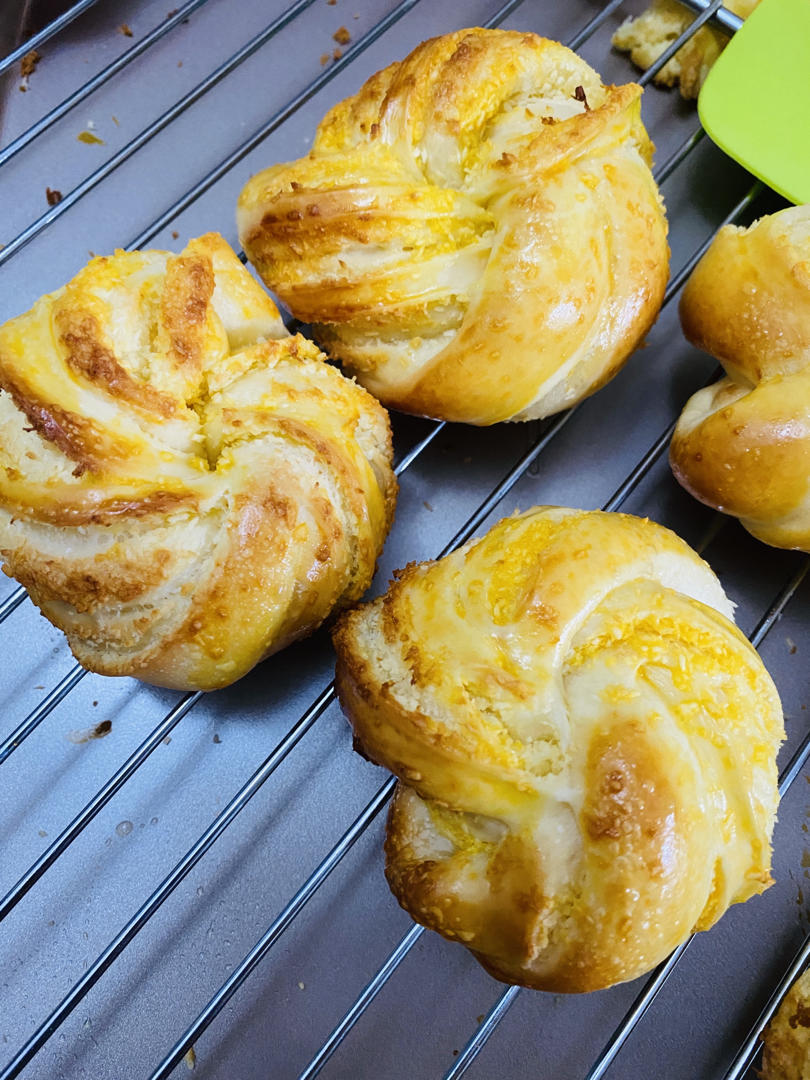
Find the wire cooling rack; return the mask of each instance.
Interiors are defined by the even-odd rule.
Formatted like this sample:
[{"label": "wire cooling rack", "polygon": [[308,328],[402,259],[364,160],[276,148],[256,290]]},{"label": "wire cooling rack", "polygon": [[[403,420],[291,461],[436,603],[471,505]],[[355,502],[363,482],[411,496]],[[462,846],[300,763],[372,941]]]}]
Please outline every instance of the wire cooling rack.
[{"label": "wire cooling rack", "polygon": [[[13,581],[0,594],[0,670],[5,702],[0,752],[0,1077],[124,1080],[188,1075],[233,1080],[264,1077],[429,1078],[677,1078],[742,1077],[756,1056],[758,1024],[807,957],[807,794],[801,779],[809,751],[806,556],[764,548],[733,523],[694,503],[671,479],[665,461],[669,432],[686,397],[711,377],[714,363],[688,346],[677,329],[677,293],[701,252],[724,220],[744,222],[781,204],[703,138],[692,106],[651,86],[644,98],[644,118],[658,146],[656,171],[671,217],[672,275],[664,309],[644,348],[596,397],[549,421],[480,430],[393,417],[401,493],[396,519],[372,591],[380,591],[395,567],[451,549],[513,509],[546,503],[628,510],[671,526],[708,557],[737,606],[738,622],[759,648],[782,693],[789,734],[780,760],[783,801],[775,836],[774,887],[680,949],[649,977],[596,994],[568,997],[506,988],[488,977],[464,950],[414,926],[390,897],[382,875],[381,835],[392,779],[354,754],[331,688],[332,654],[326,631],[270,659],[228,691],[184,695],[84,673]],[[299,0],[294,4],[191,0],[174,9],[155,0],[81,0],[0,61],[2,144],[0,151],[0,320],[13,316],[72,276],[93,252],[148,245],[179,249],[189,237],[214,228],[235,244],[235,197],[252,171],[306,152],[319,116],[372,73],[432,35],[470,24],[533,30],[571,44],[611,82],[637,77],[625,57],[610,51],[610,36],[635,3],[472,1],[445,6],[425,0]],[[698,13],[685,38],[708,17],[735,24],[716,2],[688,0]],[[34,47],[41,58],[24,78],[19,63]]]}]

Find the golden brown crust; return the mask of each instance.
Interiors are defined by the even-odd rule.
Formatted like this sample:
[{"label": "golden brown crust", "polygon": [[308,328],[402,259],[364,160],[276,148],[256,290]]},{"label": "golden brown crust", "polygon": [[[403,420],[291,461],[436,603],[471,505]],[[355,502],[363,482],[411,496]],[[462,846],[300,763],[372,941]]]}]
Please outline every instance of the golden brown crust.
[{"label": "golden brown crust", "polygon": [[794,983],[784,998],[776,1014],[763,1033],[764,1047],[762,1061],[761,1080],[806,1080],[810,1073],[810,971],[805,971]]},{"label": "golden brown crust", "polygon": [[755,651],[728,619],[732,610],[710,569],[673,534],[649,522],[624,516],[542,508],[502,522],[485,536],[440,561],[407,567],[382,598],[341,616],[333,636],[338,658],[335,687],[361,752],[400,777],[386,834],[386,875],[397,899],[419,922],[467,945],[492,974],[507,981],[563,993],[590,990],[636,977],[660,961],[693,931],[709,928],[731,904],[745,899],[770,885],[770,841],[777,801],[775,755],[784,730],[778,696]]},{"label": "golden brown crust", "polygon": [[64,630],[79,661],[102,674],[130,674],[160,685],[209,689],[232,682],[265,656],[318,626],[333,608],[353,602],[367,586],[392,517],[395,498],[390,428],[384,410],[362,389],[340,375],[309,341],[288,337],[275,307],[220,237],[211,234],[192,241],[182,255],[137,251],[94,260],[63,289],[40,300],[30,312],[0,327],[0,488],[0,546],[5,572],[17,577],[46,615]]},{"label": "golden brown crust", "polygon": [[749,229],[723,228],[687,283],[681,302],[681,319],[687,338],[719,359],[728,373],[720,382],[697,393],[686,405],[673,437],[670,456],[673,472],[686,489],[707,504],[738,517],[749,531],[769,544],[810,550],[810,208],[797,206],[758,221]]},{"label": "golden brown crust", "polygon": [[565,47],[530,34],[473,28],[424,42],[402,62],[390,66],[326,115],[309,157],[258,173],[241,193],[238,212],[241,242],[258,271],[298,317],[313,324],[327,348],[385,404],[407,411],[478,424],[550,415],[588,395],[610,378],[648,331],[660,307],[667,275],[666,225],[659,196],[649,170],[652,148],[640,119],[640,87],[604,87],[595,72]]}]

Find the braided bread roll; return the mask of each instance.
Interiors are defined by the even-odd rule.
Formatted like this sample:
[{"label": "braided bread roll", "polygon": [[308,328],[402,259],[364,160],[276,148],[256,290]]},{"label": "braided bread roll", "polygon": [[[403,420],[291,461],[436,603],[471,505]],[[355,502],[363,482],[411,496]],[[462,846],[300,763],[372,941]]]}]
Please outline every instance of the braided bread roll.
[{"label": "braided bread roll", "polygon": [[650,328],[660,308],[667,276],[668,252],[662,203],[648,167],[653,149],[640,119],[640,87],[604,87],[596,73],[569,49],[529,33],[473,28],[433,39],[371,78],[355,96],[335,106],[319,126],[311,154],[299,161],[270,168],[252,178],[239,197],[238,220],[241,243],[262,277],[299,319],[314,324],[315,337],[384,404],[404,411],[481,425],[547,416],[579,401],[610,380]]},{"label": "braided bread roll", "polygon": [[730,226],[721,229],[685,287],[680,308],[682,325],[688,340],[720,359],[727,376],[696,393],[685,406],[672,438],[670,458],[675,477],[691,494],[712,507],[739,518],[744,527],[756,537],[774,546],[810,551],[810,206],[796,206],[763,218],[747,229]]},{"label": "braided bread roll", "polygon": [[733,609],[709,567],[669,530],[630,516],[545,507],[502,521],[485,536],[437,562],[408,566],[383,597],[342,616],[335,633],[338,693],[361,752],[400,777],[388,820],[386,876],[396,897],[417,921],[468,946],[489,972],[501,979],[545,990],[569,992],[597,989],[638,976],[659,962],[694,930],[708,929],[728,907],[769,886],[770,842],[778,799],[775,756],[784,732],[779,697],[755,650],[729,620]]},{"label": "braided bread roll", "polygon": [[110,675],[133,675],[160,686],[210,689],[231,683],[267,655],[318,626],[333,607],[355,601],[367,587],[392,516],[395,495],[388,416],[373,398],[330,366],[305,338],[288,336],[276,308],[221,237],[211,234],[192,241],[180,256],[149,250],[95,258],[65,287],[41,299],[29,312],[0,327],[0,546],[5,572],[19,579],[46,616],[64,631],[78,660],[91,670]]}]

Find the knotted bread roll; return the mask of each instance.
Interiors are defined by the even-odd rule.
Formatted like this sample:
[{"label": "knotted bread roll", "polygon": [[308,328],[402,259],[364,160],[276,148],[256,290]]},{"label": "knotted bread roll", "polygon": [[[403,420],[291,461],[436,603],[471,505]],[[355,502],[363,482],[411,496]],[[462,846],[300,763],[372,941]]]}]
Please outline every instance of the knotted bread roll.
[{"label": "knotted bread roll", "polygon": [[80,663],[101,674],[130,674],[161,686],[210,689],[231,683],[270,653],[317,627],[333,607],[355,601],[367,587],[391,519],[395,494],[388,419],[377,401],[330,366],[310,342],[288,335],[274,305],[220,236],[211,234],[192,241],[180,256],[150,250],[95,258],[70,283],[0,329],[0,547],[5,571],[20,580],[47,617],[64,631]]},{"label": "knotted bread roll", "polygon": [[502,521],[485,536],[441,560],[407,567],[382,598],[343,615],[335,633],[338,694],[362,752],[400,777],[388,822],[386,875],[397,899],[419,922],[465,945],[499,979],[557,992],[593,990],[636,977],[659,962],[692,931],[708,928],[733,904],[769,886],[770,840],[778,800],[775,755],[784,731],[778,695],[757,654],[730,621],[732,607],[708,566],[671,532],[651,522],[622,515],[545,507]]},{"label": "knotted bread roll", "polygon": [[691,342],[720,359],[727,376],[697,393],[687,402],[674,433],[669,457],[676,477],[693,495],[710,506],[739,518],[749,532],[772,546],[810,550],[810,206],[798,206],[761,219],[748,229],[726,226],[719,233],[685,287],[680,307],[683,330]]},{"label": "knotted bread roll", "polygon": [[588,65],[566,47],[528,33],[473,28],[433,39],[371,78],[355,96],[335,106],[320,125],[308,157],[268,169],[251,179],[239,197],[238,218],[241,243],[262,277],[299,319],[314,324],[315,337],[384,404],[408,412],[482,425],[547,416],[579,401],[611,378],[651,327],[663,299],[668,260],[665,217],[649,165],[653,148],[641,123],[639,86],[606,87]]}]

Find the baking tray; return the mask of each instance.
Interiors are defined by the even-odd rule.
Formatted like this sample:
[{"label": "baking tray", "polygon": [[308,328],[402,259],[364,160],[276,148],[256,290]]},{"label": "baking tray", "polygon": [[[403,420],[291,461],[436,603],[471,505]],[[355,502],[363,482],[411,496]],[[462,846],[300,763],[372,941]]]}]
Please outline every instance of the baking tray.
[{"label": "baking tray", "polygon": [[[583,997],[506,991],[461,948],[416,930],[384,885],[381,846],[388,776],[353,753],[349,730],[329,692],[334,657],[326,630],[266,661],[233,688],[193,697],[90,674],[80,679],[63,638],[4,580],[0,659],[5,747],[0,768],[0,894],[15,899],[0,927],[0,1070],[69,997],[72,1005],[21,1072],[25,1078],[114,1080],[169,1075],[236,1080],[299,1077],[314,1059],[331,1078],[525,1077],[562,1080],[600,1075],[678,1080],[721,1077],[808,930],[807,786],[801,774],[784,797],[775,834],[774,886],[692,941],[636,1025],[625,1023],[627,1011],[648,1003],[647,978]],[[0,166],[0,320],[17,314],[78,271],[90,255],[136,244],[180,249],[188,237],[216,228],[235,246],[234,202],[248,175],[271,163],[303,154],[325,109],[425,38],[463,26],[492,23],[568,41],[591,24],[580,53],[611,82],[637,77],[626,57],[610,50],[610,35],[637,3],[524,3],[349,0],[257,4],[208,0],[186,17],[166,0],[97,3],[40,46],[41,62],[23,83],[16,62],[2,79],[2,142],[7,148],[56,108],[60,116]],[[614,381],[570,415],[550,421],[477,430],[394,415],[395,445],[402,470],[398,513],[371,592],[380,592],[396,567],[430,556],[518,508],[549,502],[588,508],[612,504],[667,524],[704,553],[735,603],[742,630],[763,635],[760,650],[782,694],[789,735],[779,763],[784,767],[809,731],[806,557],[767,548],[686,495],[668,474],[664,434],[689,395],[710,377],[714,364],[679,335],[674,288],[649,340]],[[696,132],[695,109],[673,92],[649,88],[642,105],[659,166],[673,166],[662,187],[670,217],[673,272],[676,276],[730,213],[742,221],[782,205]],[[74,839],[43,873],[42,863],[75,819]],[[249,974],[229,996],[221,993],[259,944]],[[360,997],[361,1004],[338,1044],[327,1040]],[[60,105],[88,82],[94,91],[69,109]],[[332,38],[341,26],[351,33],[348,46]],[[64,196],[50,208],[46,188]],[[103,142],[77,141],[84,130]]]}]

